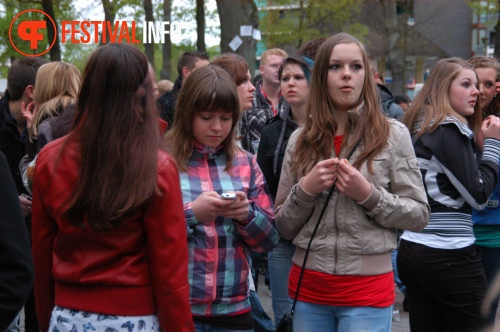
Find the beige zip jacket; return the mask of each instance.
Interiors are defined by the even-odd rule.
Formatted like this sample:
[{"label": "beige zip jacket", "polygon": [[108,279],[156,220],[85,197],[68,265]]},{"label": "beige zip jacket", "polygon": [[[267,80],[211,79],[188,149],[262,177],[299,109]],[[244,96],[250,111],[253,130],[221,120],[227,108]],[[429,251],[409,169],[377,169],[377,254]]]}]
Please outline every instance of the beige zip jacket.
[{"label": "beige zip jacket", "polygon": [[[406,127],[398,121],[390,119],[391,129],[387,145],[372,162],[374,174],[369,173],[365,162],[359,170],[372,185],[372,192],[364,202],[357,202],[334,190],[311,246],[306,268],[311,270],[338,275],[378,275],[392,271],[391,253],[397,246],[397,229],[419,231],[427,226],[430,211],[420,172],[409,133]],[[290,169],[292,156],[297,140],[302,131],[300,128],[291,135],[285,156],[275,204],[276,208],[275,217],[281,236],[286,239],[292,239],[297,248],[293,260],[296,265],[302,266],[306,248],[328,194],[329,189],[317,195],[310,195],[301,188],[300,180],[305,174],[292,173]],[[362,142],[349,160],[352,165],[363,148]],[[331,157],[337,157],[333,151]],[[347,157],[340,154],[340,158]]]}]

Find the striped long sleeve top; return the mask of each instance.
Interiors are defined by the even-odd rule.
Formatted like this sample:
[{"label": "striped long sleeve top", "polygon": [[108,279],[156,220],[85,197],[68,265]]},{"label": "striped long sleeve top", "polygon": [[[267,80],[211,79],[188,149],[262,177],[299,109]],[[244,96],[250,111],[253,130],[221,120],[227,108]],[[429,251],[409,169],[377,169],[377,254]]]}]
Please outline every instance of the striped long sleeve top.
[{"label": "striped long sleeve top", "polygon": [[472,225],[472,208],[482,209],[495,187],[499,168],[500,141],[492,138],[485,139],[483,154],[479,164],[476,160],[473,139],[473,132],[464,124],[454,117],[448,117],[433,133],[427,132],[419,137],[413,136],[413,144],[431,209],[431,213],[428,226],[419,233],[405,231],[402,238],[409,241],[440,249],[456,249],[465,247],[473,244],[475,240]]},{"label": "striped long sleeve top", "polygon": [[[225,171],[227,159],[220,146],[214,149],[195,142],[193,153],[188,162],[187,171],[179,173],[188,232],[189,265],[190,301],[193,315],[211,316],[239,314],[251,310],[248,295],[248,278],[250,271],[248,259],[249,248],[262,252],[271,250],[278,242],[278,233],[274,225],[273,207],[263,175],[253,155],[238,148],[229,171]],[[248,219],[244,222],[239,223],[230,218],[219,217],[212,223],[199,223],[192,212],[192,202],[204,191],[215,191],[220,194],[227,191],[245,191],[250,203]]]}]

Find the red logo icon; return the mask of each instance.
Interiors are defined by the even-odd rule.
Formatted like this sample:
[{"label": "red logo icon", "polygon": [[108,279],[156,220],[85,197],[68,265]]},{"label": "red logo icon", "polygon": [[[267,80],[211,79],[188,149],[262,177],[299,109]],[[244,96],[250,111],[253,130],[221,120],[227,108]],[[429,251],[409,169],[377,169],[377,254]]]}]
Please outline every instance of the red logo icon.
[{"label": "red logo icon", "polygon": [[[44,12],[40,10],[34,9],[29,9],[23,11],[15,16],[12,21],[10,25],[8,33],[11,44],[15,49],[19,53],[26,56],[40,56],[45,54],[50,51],[54,44],[56,40],[57,32],[56,26],[54,21],[49,15]],[[14,22],[22,15],[29,13],[30,12],[37,12],[42,14],[49,18],[54,28],[55,33],[54,38],[50,45],[47,49],[40,53],[31,54],[25,53],[18,48],[15,44],[12,37]],[[47,27],[46,21],[38,20],[27,20],[19,23],[17,30],[17,34],[19,38],[25,41],[29,41],[30,49],[34,50],[38,49],[39,42],[43,41],[44,37],[43,31],[48,28]]]}]

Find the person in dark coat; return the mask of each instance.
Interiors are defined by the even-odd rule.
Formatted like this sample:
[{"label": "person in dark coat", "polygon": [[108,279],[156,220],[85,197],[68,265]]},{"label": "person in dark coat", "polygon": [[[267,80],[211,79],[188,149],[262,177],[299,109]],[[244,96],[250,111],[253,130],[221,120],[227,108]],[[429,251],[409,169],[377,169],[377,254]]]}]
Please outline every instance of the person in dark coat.
[{"label": "person in dark coat", "polygon": [[19,201],[17,190],[11,174],[4,154],[0,152],[0,263],[0,331],[4,331],[13,321],[25,303],[32,289],[34,276],[33,264],[27,230],[24,224],[24,220]]},{"label": "person in dark coat", "polygon": [[182,82],[196,69],[203,66],[207,66],[209,63],[209,57],[205,52],[191,51],[183,53],[177,64],[177,68],[179,76],[174,83],[173,89],[161,95],[158,99],[158,107],[160,111],[160,117],[169,124],[167,129],[172,128],[175,111],[175,106],[178,94],[182,85]]}]

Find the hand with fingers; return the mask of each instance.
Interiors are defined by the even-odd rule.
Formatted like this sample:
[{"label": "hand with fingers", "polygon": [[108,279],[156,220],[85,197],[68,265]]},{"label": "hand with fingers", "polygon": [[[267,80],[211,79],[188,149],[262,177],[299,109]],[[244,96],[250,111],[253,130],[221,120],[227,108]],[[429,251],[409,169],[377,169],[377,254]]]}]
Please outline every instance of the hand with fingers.
[{"label": "hand with fingers", "polygon": [[[241,201],[246,201],[246,210],[245,219],[248,215],[248,201],[244,193],[238,192],[235,194],[238,196],[237,200],[223,200],[218,193],[214,191],[207,191],[204,192],[194,200],[192,204],[193,214],[199,222],[206,223],[213,222],[217,217],[221,216],[231,218],[235,218],[234,216],[241,218],[243,213],[242,209],[238,213],[234,207],[241,209]],[[241,196],[243,193],[244,199]]]},{"label": "hand with fingers", "polygon": [[302,179],[301,183],[302,189],[311,194],[316,195],[320,193],[333,185],[338,175],[338,165],[339,161],[338,158],[331,158],[318,162],[308,174]]},{"label": "hand with fingers", "polygon": [[249,209],[249,202],[247,197],[245,193],[241,191],[236,192],[237,199],[233,201],[221,200],[222,201],[219,207],[221,216],[228,218],[232,218],[244,223],[248,217]]},{"label": "hand with fingers", "polygon": [[500,118],[496,116],[490,115],[483,122],[481,128],[482,135],[483,135],[485,139],[487,138],[491,138],[500,139]]},{"label": "hand with fingers", "polygon": [[22,196],[19,196],[19,199],[21,206],[22,211],[24,216],[26,217],[30,215],[32,211],[32,202],[28,199]]},{"label": "hand with fingers", "polygon": [[349,163],[347,159],[341,159],[338,164],[338,175],[336,184],[336,187],[341,193],[354,200],[360,202],[364,201],[370,194],[372,189],[371,185],[365,177],[354,167]]},{"label": "hand with fingers", "polygon": [[35,102],[30,102],[26,108],[25,106],[25,102],[22,102],[21,107],[21,112],[24,118],[26,119],[27,127],[29,129],[31,128],[34,116],[36,112],[36,107],[34,103]]}]

